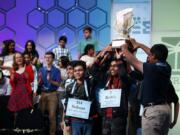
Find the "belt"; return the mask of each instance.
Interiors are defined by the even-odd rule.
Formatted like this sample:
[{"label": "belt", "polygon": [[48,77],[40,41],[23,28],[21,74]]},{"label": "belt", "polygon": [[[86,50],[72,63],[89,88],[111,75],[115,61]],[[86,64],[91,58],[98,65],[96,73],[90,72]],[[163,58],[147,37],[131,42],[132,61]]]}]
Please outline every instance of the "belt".
[{"label": "belt", "polygon": [[40,92],[47,93],[52,93],[58,91],[56,90],[43,90]]},{"label": "belt", "polygon": [[167,103],[165,102],[151,102],[153,103],[148,103],[144,105],[144,108],[147,107],[158,105],[163,105]]}]

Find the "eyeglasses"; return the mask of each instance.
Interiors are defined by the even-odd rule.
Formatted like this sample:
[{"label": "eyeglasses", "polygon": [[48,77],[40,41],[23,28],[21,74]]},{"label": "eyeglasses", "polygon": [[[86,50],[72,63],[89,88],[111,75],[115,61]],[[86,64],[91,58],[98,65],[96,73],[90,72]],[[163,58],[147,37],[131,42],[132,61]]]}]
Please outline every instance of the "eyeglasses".
[{"label": "eyeglasses", "polygon": [[78,70],[74,70],[74,72],[80,72],[84,70],[82,69],[76,69]]},{"label": "eyeglasses", "polygon": [[70,67],[68,68],[66,69],[68,70],[72,70],[74,69]]},{"label": "eyeglasses", "polygon": [[118,67],[118,64],[112,64],[114,65],[110,65],[110,67]]}]

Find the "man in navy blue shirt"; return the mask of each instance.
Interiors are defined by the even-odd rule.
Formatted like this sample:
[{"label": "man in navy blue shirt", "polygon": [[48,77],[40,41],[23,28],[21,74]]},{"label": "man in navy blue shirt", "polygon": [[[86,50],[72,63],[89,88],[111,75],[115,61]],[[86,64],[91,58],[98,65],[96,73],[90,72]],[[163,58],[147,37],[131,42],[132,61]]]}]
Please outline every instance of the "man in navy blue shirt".
[{"label": "man in navy blue shirt", "polygon": [[119,53],[119,57],[123,56],[132,66],[143,73],[143,79],[141,88],[142,88],[141,98],[141,102],[144,107],[144,109],[142,117],[142,134],[145,135],[167,135],[168,133],[169,128],[170,124],[170,106],[167,104],[168,88],[170,82],[171,72],[171,68],[167,62],[166,61],[168,54],[168,50],[165,45],[161,44],[155,44],[151,49],[140,43],[137,43],[134,39],[130,39],[131,43],[134,45],[134,49],[136,49],[140,48],[146,52],[148,56],[147,60],[148,61],[144,63],[140,61],[129,52],[126,48],[127,48],[125,44],[122,48],[122,53]]},{"label": "man in navy blue shirt", "polygon": [[41,86],[41,95],[40,104],[40,108],[43,114],[47,109],[49,116],[50,126],[49,131],[49,135],[55,135],[56,129],[56,113],[58,105],[57,89],[59,88],[61,79],[60,77],[60,73],[59,69],[57,69],[54,65],[53,67],[53,62],[55,57],[54,53],[50,52],[47,52],[45,55],[46,66],[41,68],[39,71],[39,83]]}]

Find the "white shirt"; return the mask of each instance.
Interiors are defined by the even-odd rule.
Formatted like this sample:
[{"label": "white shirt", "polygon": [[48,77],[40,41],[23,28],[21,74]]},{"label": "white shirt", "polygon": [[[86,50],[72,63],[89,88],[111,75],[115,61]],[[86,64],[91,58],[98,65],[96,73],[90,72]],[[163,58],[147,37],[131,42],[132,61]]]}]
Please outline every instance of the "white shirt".
[{"label": "white shirt", "polygon": [[62,48],[59,46],[55,48],[51,51],[55,54],[55,61],[54,61],[56,65],[58,65],[58,61],[61,56],[66,56],[70,59],[68,60],[71,60],[71,55],[69,49],[65,48]]},{"label": "white shirt", "polygon": [[67,77],[67,73],[66,69],[62,68],[60,68],[61,78],[62,81],[67,79],[68,75]]},{"label": "white shirt", "polygon": [[0,95],[6,96],[11,94],[12,89],[11,86],[9,82],[9,78],[4,77],[4,81],[3,79],[4,83],[2,84],[0,84]]},{"label": "white shirt", "polygon": [[[65,81],[66,80],[68,76],[67,77],[67,73],[66,69],[62,68],[59,68],[61,75],[61,82]],[[65,89],[60,86],[57,91],[65,91]]]},{"label": "white shirt", "polygon": [[[4,62],[3,66],[12,67],[13,63],[13,60],[14,54],[12,55],[8,55],[4,57],[3,56]],[[3,70],[3,74],[6,76],[9,76],[10,74],[9,70]]]},{"label": "white shirt", "polygon": [[87,56],[89,55],[85,55],[83,56],[79,59],[87,63],[86,64],[87,67],[92,65],[95,61],[95,57]]}]

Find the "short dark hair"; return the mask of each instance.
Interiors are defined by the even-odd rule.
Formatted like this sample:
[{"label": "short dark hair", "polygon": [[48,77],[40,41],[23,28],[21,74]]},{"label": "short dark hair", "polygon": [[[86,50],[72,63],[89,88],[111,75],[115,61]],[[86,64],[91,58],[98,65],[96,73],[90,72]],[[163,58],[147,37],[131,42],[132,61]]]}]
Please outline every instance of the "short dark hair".
[{"label": "short dark hair", "polygon": [[60,60],[63,67],[66,68],[69,62],[70,62],[68,57],[66,56],[61,56],[59,60]]},{"label": "short dark hair", "polygon": [[75,61],[71,61],[67,64],[67,68],[69,66],[74,67]]},{"label": "short dark hair", "polygon": [[84,54],[87,54],[90,49],[94,49],[94,45],[92,44],[87,44],[84,50]]},{"label": "short dark hair", "polygon": [[84,61],[78,60],[76,61],[74,61],[74,65],[73,68],[77,67],[78,66],[82,66],[85,71],[86,69],[86,63]]},{"label": "short dark hair", "polygon": [[155,44],[155,46],[154,44],[150,50],[150,52],[154,55],[156,56],[154,57],[160,61],[164,61],[162,62],[166,61],[166,60],[168,56],[168,51],[167,47],[163,44]]},{"label": "short dark hair", "polygon": [[62,39],[66,44],[67,42],[67,37],[66,36],[63,36],[59,37],[59,43]]},{"label": "short dark hair", "polygon": [[84,26],[83,32],[87,30],[91,33],[92,33],[92,28],[90,26],[86,26],[85,28]]},{"label": "short dark hair", "polygon": [[46,55],[51,55],[53,59],[55,58],[55,54],[52,52],[49,51],[44,54]]}]

